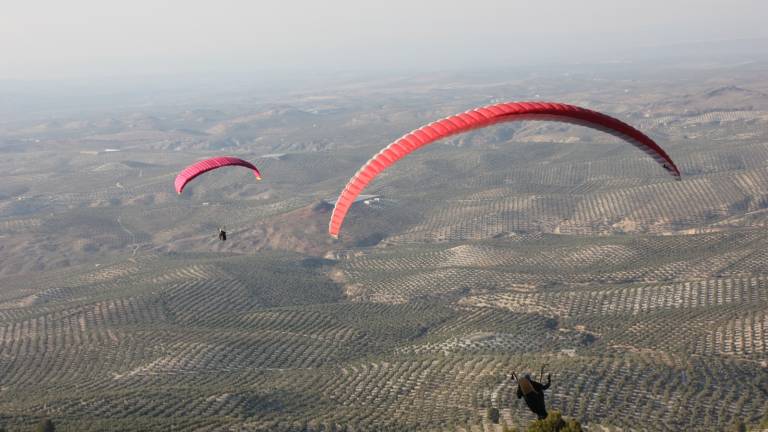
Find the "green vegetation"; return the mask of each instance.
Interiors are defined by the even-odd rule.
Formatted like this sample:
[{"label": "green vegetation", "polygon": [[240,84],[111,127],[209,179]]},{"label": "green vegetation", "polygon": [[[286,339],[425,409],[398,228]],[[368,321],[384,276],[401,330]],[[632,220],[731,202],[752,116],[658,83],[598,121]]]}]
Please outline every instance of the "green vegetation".
[{"label": "green vegetation", "polygon": [[486,418],[495,424],[498,424],[500,419],[500,413],[498,409],[496,408],[488,408],[486,414]]},{"label": "green vegetation", "polygon": [[38,425],[36,429],[37,432],[55,432],[56,429],[54,423],[49,419],[43,419]]},{"label": "green vegetation", "polygon": [[528,432],[583,432],[579,422],[573,419],[564,420],[559,412],[555,411],[555,412],[550,413],[546,419],[533,421],[528,428]]},{"label": "green vegetation", "polygon": [[747,432],[747,427],[742,420],[738,420],[733,423],[729,429],[729,432]]}]

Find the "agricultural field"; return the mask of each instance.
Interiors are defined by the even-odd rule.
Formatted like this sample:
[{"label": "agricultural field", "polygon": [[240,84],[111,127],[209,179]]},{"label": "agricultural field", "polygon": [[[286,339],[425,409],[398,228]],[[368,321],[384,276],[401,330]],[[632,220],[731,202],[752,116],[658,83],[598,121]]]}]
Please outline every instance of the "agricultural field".
[{"label": "agricultural field", "polygon": [[[607,69],[553,73],[400,79],[217,102],[20,118],[0,125],[0,428],[31,431],[42,418],[51,418],[62,431],[316,431],[320,430],[498,432],[503,429],[486,418],[487,408],[499,408],[503,424],[524,428],[534,417],[517,397],[507,373],[545,370],[554,374],[547,405],[593,430],[723,430],[737,420],[757,424],[768,408],[768,82],[762,69],[752,64],[709,69]],[[378,178],[365,193],[375,198],[353,205],[339,241],[326,235],[333,202],[358,167],[392,140],[423,124],[473,107],[505,100],[551,99],[604,111],[640,128],[666,148],[684,175],[676,182],[643,153],[610,136],[577,126],[529,122],[498,126],[447,139],[410,155]],[[196,160],[225,153],[250,160],[262,170],[262,182],[237,169],[207,173],[178,196],[173,189],[174,174]],[[216,240],[218,227],[229,232],[227,243]]]}]

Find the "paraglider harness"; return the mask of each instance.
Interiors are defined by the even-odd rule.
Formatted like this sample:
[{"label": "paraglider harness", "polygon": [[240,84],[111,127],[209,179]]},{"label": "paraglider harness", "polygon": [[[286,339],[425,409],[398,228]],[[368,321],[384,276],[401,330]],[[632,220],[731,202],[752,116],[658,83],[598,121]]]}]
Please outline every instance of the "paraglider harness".
[{"label": "paraglider harness", "polygon": [[[528,374],[519,378],[513,370],[510,379],[514,379],[518,384],[517,395],[518,399],[523,398],[531,411],[537,415],[538,419],[545,419],[548,415],[546,410],[544,398],[544,391],[550,387],[551,383],[551,375],[547,373],[547,383],[545,384],[532,380]],[[543,381],[544,371],[544,364],[542,366],[539,379]]]},{"label": "paraglider harness", "polygon": [[218,236],[220,241],[225,241],[227,240],[227,236],[226,232],[223,227],[219,229],[219,234]]}]

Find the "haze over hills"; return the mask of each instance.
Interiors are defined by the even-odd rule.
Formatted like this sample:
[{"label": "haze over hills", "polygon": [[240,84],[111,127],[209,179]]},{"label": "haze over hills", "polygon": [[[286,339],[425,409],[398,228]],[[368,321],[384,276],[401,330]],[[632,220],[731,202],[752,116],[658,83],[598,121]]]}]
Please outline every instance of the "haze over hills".
[{"label": "haze over hills", "polygon": [[[617,70],[615,65],[492,77],[449,75],[352,82],[261,97],[244,94],[205,104],[192,97],[166,105],[35,116],[0,125],[0,423],[10,430],[29,430],[41,417],[53,417],[61,430],[297,430],[304,429],[501,431],[484,417],[487,407],[498,407],[506,424],[524,426],[532,418],[503,376],[510,371],[537,370],[544,362],[555,375],[549,406],[592,427],[657,430],[722,430],[738,418],[756,424],[768,404],[768,85],[762,66],[728,63],[716,68],[681,68],[662,76],[654,69]],[[658,141],[682,169],[683,180],[677,183],[642,152],[605,134],[571,125],[529,122],[498,126],[447,139],[414,153],[378,178],[365,193],[377,198],[353,205],[339,242],[326,235],[332,203],[348,179],[373,154],[412,128],[470,108],[502,101],[535,99],[559,101],[603,111],[634,125]],[[174,174],[193,161],[225,153],[253,161],[264,174],[261,183],[237,168],[207,173],[177,197],[172,187]],[[231,233],[226,244],[215,239],[220,225]]]}]

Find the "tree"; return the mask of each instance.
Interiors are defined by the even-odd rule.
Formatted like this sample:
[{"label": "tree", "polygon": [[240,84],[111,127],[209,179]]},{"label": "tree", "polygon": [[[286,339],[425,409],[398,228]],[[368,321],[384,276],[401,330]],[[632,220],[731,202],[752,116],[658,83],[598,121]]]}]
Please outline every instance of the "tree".
[{"label": "tree", "polygon": [[739,420],[736,420],[731,426],[729,430],[731,432],[747,432],[747,428],[743,421]]},{"label": "tree", "polygon": [[497,424],[499,423],[500,417],[500,413],[498,409],[497,408],[489,407],[487,410],[487,417],[492,423]]},{"label": "tree", "polygon": [[41,420],[36,429],[37,432],[55,432],[55,426],[53,422],[49,419],[45,419]]},{"label": "tree", "polygon": [[573,419],[567,419],[566,422],[565,427],[559,432],[582,432],[582,429],[580,424],[577,420]]},{"label": "tree", "polygon": [[559,412],[553,410],[546,419],[533,421],[528,428],[528,432],[583,432],[580,423],[574,419],[564,420]]},{"label": "tree", "polygon": [[502,432],[518,432],[517,428],[513,426],[511,426],[511,427],[505,424],[504,423],[502,430]]}]

